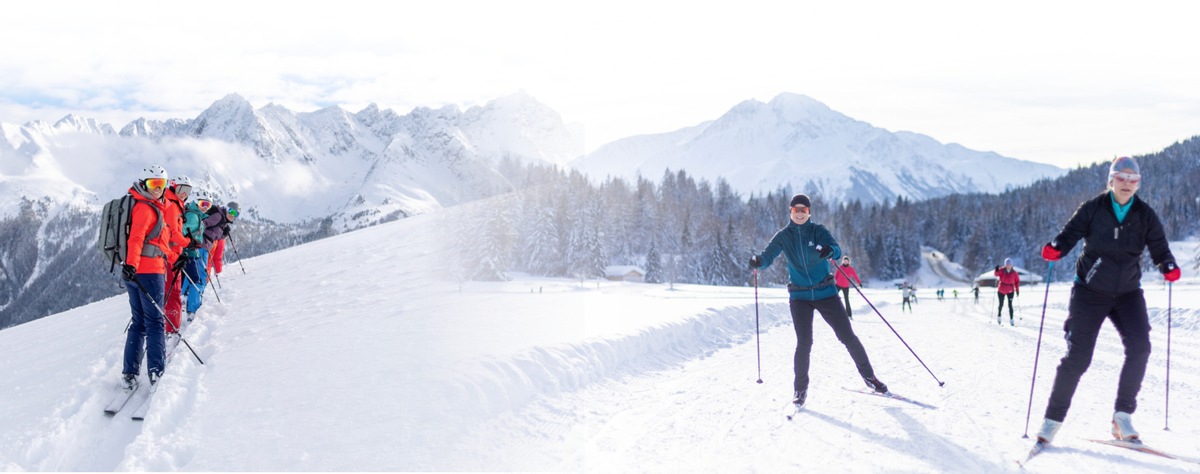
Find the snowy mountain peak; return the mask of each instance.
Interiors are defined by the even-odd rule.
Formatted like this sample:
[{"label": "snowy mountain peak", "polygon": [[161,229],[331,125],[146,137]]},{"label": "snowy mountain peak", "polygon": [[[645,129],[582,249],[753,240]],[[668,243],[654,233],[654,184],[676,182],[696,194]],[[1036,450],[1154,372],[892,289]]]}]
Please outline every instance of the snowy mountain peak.
[{"label": "snowy mountain peak", "polygon": [[957,145],[944,145],[927,136],[905,132],[893,133],[845,115],[808,96],[784,92],[765,104],[755,100],[742,101],[713,122],[668,133],[627,138],[609,144],[570,164],[598,180],[607,176],[659,176],[665,169],[680,170],[712,182],[722,178],[742,194],[766,192],[785,187],[823,195],[829,201],[885,202],[900,196],[918,200],[965,192],[1001,192],[1007,188],[1062,174],[1066,171],[1049,165],[1021,161],[989,152],[979,152]]},{"label": "snowy mountain peak", "polygon": [[74,114],[69,114],[53,124],[53,129],[58,132],[67,131],[75,131],[87,133],[106,135],[116,135],[115,129],[109,124],[100,122],[95,119],[82,117]]}]

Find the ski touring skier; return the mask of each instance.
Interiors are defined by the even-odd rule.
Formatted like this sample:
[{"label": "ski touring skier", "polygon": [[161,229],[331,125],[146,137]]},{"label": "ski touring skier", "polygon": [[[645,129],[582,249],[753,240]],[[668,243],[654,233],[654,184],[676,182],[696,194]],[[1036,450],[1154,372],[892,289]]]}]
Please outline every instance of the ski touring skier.
[{"label": "ski touring skier", "polygon": [[1105,320],[1110,320],[1121,337],[1125,358],[1119,377],[1112,421],[1112,436],[1120,441],[1140,443],[1140,435],[1133,426],[1131,417],[1137,407],[1137,398],[1146,369],[1151,349],[1149,334],[1151,330],[1143,291],[1140,287],[1142,253],[1148,249],[1152,261],[1169,283],[1180,279],[1181,272],[1169,247],[1161,221],[1152,207],[1136,195],[1142,179],[1138,163],[1130,157],[1119,157],[1111,163],[1105,192],[1082,203],[1058,235],[1042,248],[1042,257],[1049,262],[1058,261],[1082,239],[1084,247],[1078,260],[1064,328],[1067,350],[1058,367],[1042,425],[1037,435],[1035,450],[1053,441],[1064,420],[1081,377],[1090,364],[1100,329]]},{"label": "ski touring skier", "polygon": [[183,252],[190,243],[184,234],[184,218],[185,208],[184,204],[192,190],[191,180],[185,176],[179,176],[171,180],[164,193],[165,209],[164,216],[168,237],[169,246],[167,266],[164,310],[167,320],[165,327],[168,337],[177,337],[181,327],[182,291],[183,269],[187,264],[187,259]]},{"label": "ski touring skier", "polygon": [[153,386],[161,376],[165,367],[164,318],[158,305],[163,301],[166,279],[169,228],[164,217],[167,205],[164,196],[169,182],[167,172],[162,166],[153,165],[144,169],[128,191],[135,201],[132,211],[126,258],[122,265],[122,277],[126,282],[132,316],[124,349],[122,380],[125,390],[136,389],[143,353],[146,359],[148,379]]},{"label": "ski touring skier", "polygon": [[196,191],[189,196],[184,217],[184,236],[188,239],[189,243],[183,254],[189,259],[183,269],[185,276],[182,283],[182,296],[186,301],[187,320],[191,322],[202,304],[202,296],[207,284],[207,275],[205,268],[208,258],[208,250],[204,245],[204,219],[212,204],[211,196],[205,191]]},{"label": "ski touring skier", "polygon": [[793,404],[798,408],[804,406],[809,386],[810,355],[813,342],[813,311],[819,312],[841,343],[845,346],[865,384],[877,393],[888,393],[888,387],[876,377],[864,347],[854,332],[844,307],[837,295],[830,259],[841,257],[841,247],[824,226],[811,221],[811,200],[806,194],[797,194],[791,199],[789,208],[790,222],[773,237],[762,253],[751,257],[748,264],[755,269],[769,267],[781,252],[786,256],[789,275],[789,306],[797,338],[797,344],[794,356],[794,389]]},{"label": "ski touring skier", "polygon": [[1014,269],[1012,259],[1006,257],[1003,268],[998,265],[995,267],[994,274],[997,278],[997,295],[999,300],[999,304],[997,318],[997,323],[1002,325],[1002,315],[1006,297],[1008,301],[1010,320],[1010,325],[1015,326],[1013,302],[1014,294],[1019,297],[1020,283],[1019,273]]},{"label": "ski touring skier", "polygon": [[847,317],[852,320],[852,311],[849,292],[851,285],[851,278],[856,282],[859,287],[863,285],[855,270],[851,265],[851,260],[849,256],[843,255],[841,261],[841,271],[835,271],[835,283],[839,291],[842,293],[846,310]]}]

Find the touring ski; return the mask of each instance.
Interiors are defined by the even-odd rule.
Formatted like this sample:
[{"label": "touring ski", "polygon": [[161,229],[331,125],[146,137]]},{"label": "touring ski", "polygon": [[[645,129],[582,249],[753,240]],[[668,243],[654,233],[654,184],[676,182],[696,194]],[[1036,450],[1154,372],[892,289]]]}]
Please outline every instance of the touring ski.
[{"label": "touring ski", "polygon": [[877,396],[879,397],[888,398],[917,406],[922,408],[931,409],[937,409],[937,407],[902,396],[890,391],[885,393],[880,393],[868,388],[858,389],[842,387],[844,390],[865,395]]},{"label": "touring ski", "polygon": [[108,415],[112,416],[121,411],[121,410],[133,397],[140,385],[135,387],[132,389],[126,389],[123,387],[118,391],[104,409],[104,412]]},{"label": "touring ski", "polygon": [[1119,447],[1154,455],[1174,460],[1178,460],[1196,464],[1200,464],[1200,459],[1186,457],[1173,454],[1148,446],[1140,440],[1135,440],[1129,441],[1110,439],[1090,439],[1087,441],[1113,446]]}]

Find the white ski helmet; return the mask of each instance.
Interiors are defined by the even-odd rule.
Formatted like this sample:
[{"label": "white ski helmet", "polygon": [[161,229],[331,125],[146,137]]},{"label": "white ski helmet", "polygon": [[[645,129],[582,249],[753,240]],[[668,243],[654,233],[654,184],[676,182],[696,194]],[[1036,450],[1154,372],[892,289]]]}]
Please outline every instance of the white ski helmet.
[{"label": "white ski helmet", "polygon": [[208,192],[204,190],[197,190],[188,196],[188,202],[197,202],[201,200],[206,200],[212,203],[212,198]]},{"label": "white ski helmet", "polygon": [[172,180],[174,186],[190,186],[194,188],[192,181],[189,177],[181,175],[182,176],[178,176]]},{"label": "white ski helmet", "polygon": [[141,181],[154,178],[170,179],[167,172],[161,165],[152,165],[143,169],[138,178]]}]

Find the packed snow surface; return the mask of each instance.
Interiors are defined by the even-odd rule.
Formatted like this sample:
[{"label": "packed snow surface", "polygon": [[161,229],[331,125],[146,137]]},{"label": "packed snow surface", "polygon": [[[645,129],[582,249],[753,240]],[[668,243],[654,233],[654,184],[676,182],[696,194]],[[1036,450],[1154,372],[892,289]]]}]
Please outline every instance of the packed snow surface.
[{"label": "packed snow surface", "polygon": [[[962,284],[958,299],[938,300],[925,291],[912,314],[899,312],[900,291],[882,284],[864,291],[879,313],[853,294],[854,328],[865,345],[878,375],[894,392],[933,406],[928,408],[842,390],[863,387],[847,354],[824,322],[816,321],[808,407],[789,422],[785,417],[792,393],[792,357],[795,339],[783,289],[748,288],[532,278],[519,275],[507,282],[447,282],[454,256],[440,230],[446,213],[433,213],[341,235],[226,266],[217,287],[184,335],[205,362],[203,366],[180,345],[142,423],[130,420],[131,407],[111,418],[101,410],[117,390],[128,305],[124,295],[1,331],[0,469],[42,471],[539,470],[601,472],[1016,472],[1041,419],[1057,362],[1066,349],[1061,334],[1070,287],[1060,283],[1023,288],[1016,325],[997,324],[993,295],[985,290],[976,304]],[[1154,351],[1133,420],[1147,442],[1165,450],[1200,458],[1200,285],[1188,277],[1170,289],[1148,276],[1145,287],[1152,322]],[[1200,472],[1200,466],[1088,442],[1108,436],[1122,348],[1116,332],[1107,324],[1056,444],[1025,467],[1032,472]],[[1171,321],[1169,408],[1166,397],[1168,317]],[[1038,361],[1028,430],[1026,426],[1035,357]]]}]

